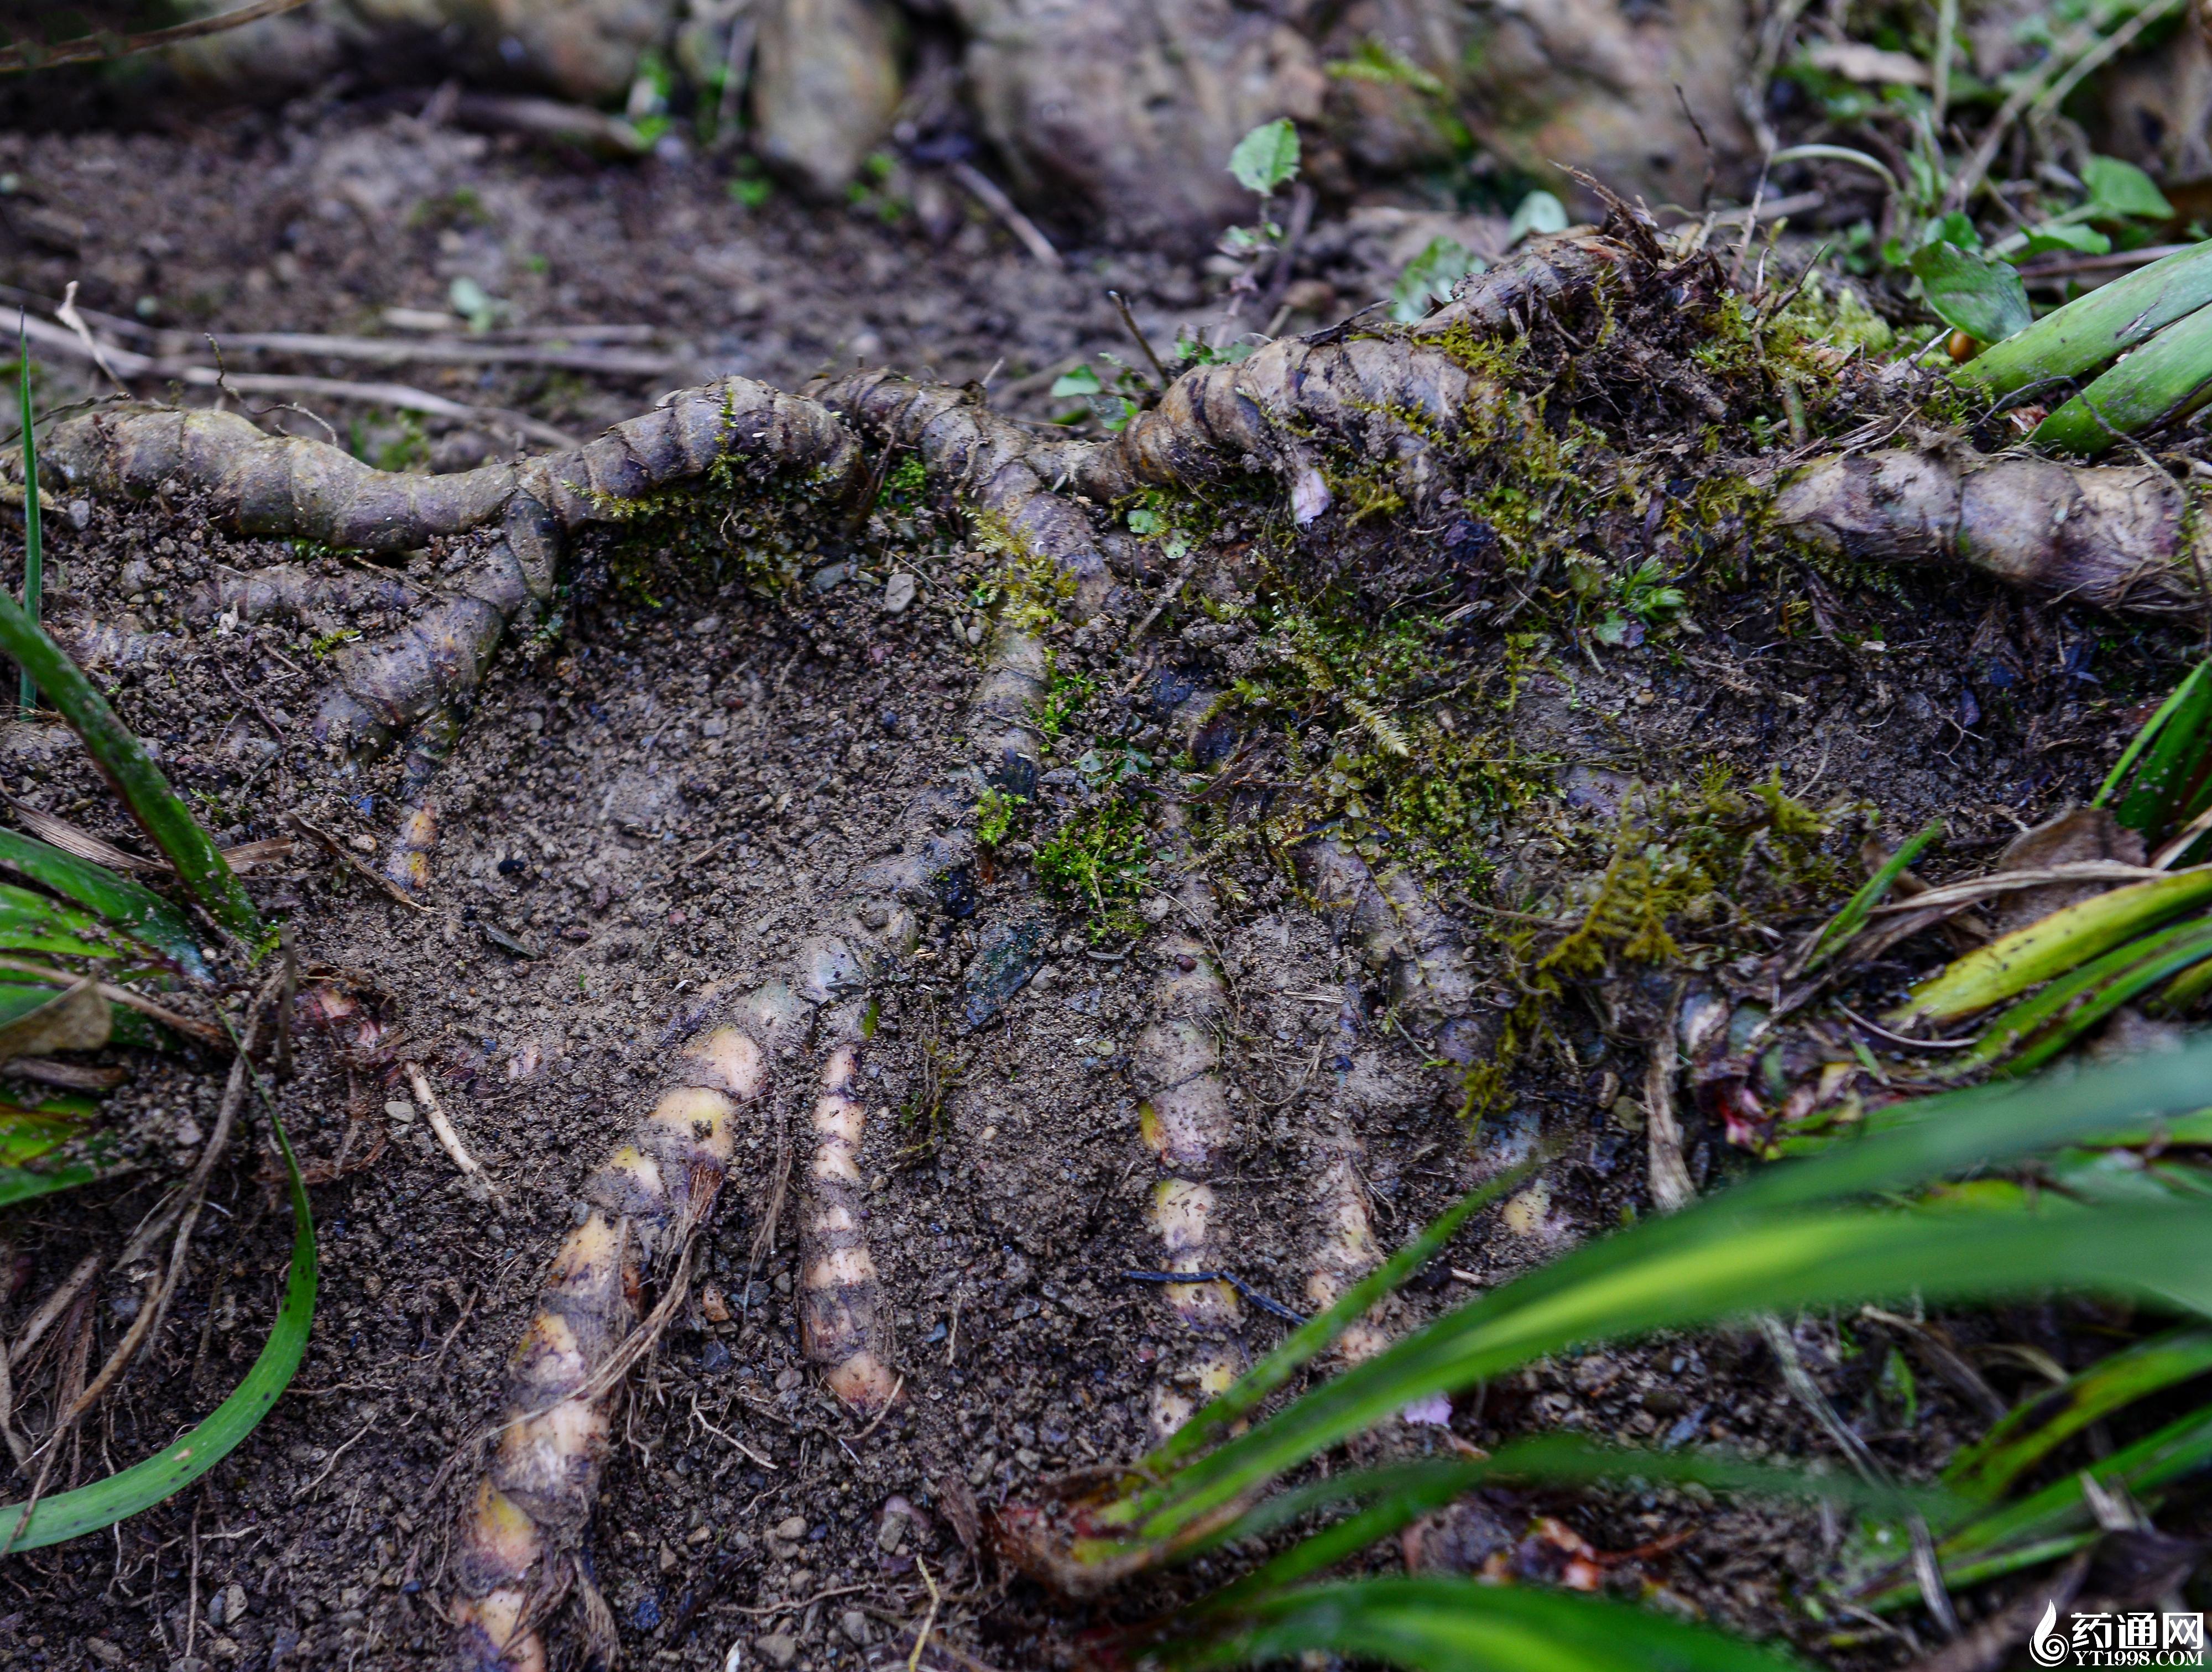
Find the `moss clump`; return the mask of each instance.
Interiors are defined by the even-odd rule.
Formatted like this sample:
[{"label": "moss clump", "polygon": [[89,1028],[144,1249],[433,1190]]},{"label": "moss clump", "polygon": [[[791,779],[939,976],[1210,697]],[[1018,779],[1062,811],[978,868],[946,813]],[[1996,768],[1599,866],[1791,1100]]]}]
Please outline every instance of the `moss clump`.
[{"label": "moss clump", "polygon": [[1830,826],[1820,813],[1785,794],[1778,771],[1766,781],[1739,789],[1724,768],[1713,767],[1696,786],[1662,786],[1639,797],[1610,832],[1610,854],[1603,871],[1567,891],[1578,913],[1568,932],[1534,963],[1536,970],[1582,976],[1606,973],[1618,962],[1701,965],[1709,961],[1717,940],[1686,952],[1677,933],[1798,914],[1814,899],[1835,893],[1844,881],[1841,866],[1821,849]]},{"label": "moss clump", "polygon": [[1078,812],[1037,848],[1033,867],[1042,885],[1060,904],[1086,913],[1088,934],[1094,942],[1138,933],[1141,925],[1134,909],[1151,867],[1151,847],[1143,804],[1123,793],[1109,793],[1092,806]]}]

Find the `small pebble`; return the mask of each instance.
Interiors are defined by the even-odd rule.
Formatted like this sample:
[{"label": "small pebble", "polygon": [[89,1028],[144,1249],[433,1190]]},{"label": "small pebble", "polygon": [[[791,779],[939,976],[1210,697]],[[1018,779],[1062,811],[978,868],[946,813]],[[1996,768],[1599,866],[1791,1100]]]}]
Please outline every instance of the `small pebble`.
[{"label": "small pebble", "polygon": [[772,1633],[754,1639],[754,1647],[764,1660],[779,1668],[789,1667],[796,1658],[798,1648],[795,1639],[787,1633]]},{"label": "small pebble", "polygon": [[917,581],[913,575],[902,572],[892,575],[886,585],[882,606],[885,613],[895,616],[901,614],[911,605],[917,593]]},{"label": "small pebble", "polygon": [[840,1629],[850,1642],[858,1646],[866,1646],[870,1639],[869,1626],[866,1615],[857,1609],[848,1609],[840,1616]]},{"label": "small pebble", "polygon": [[787,1541],[794,1541],[805,1536],[808,1530],[808,1524],[804,1517],[794,1515],[785,1518],[778,1523],[774,1529],[775,1535]]},{"label": "small pebble", "polygon": [[65,514],[68,522],[76,532],[81,532],[88,527],[92,518],[93,508],[89,501],[82,498],[69,502]]},{"label": "small pebble", "polygon": [[410,1102],[395,1099],[386,1102],[384,1113],[393,1124],[402,1126],[410,1125],[416,1117],[415,1107]]},{"label": "small pebble", "polygon": [[709,614],[693,623],[690,630],[695,635],[702,636],[708,635],[719,630],[722,623],[719,615]]}]

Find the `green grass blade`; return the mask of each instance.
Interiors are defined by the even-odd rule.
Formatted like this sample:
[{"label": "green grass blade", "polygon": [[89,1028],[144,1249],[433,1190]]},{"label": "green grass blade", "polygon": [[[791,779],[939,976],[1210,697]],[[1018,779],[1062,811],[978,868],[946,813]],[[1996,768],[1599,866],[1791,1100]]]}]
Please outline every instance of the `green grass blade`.
[{"label": "green grass blade", "polygon": [[[2030,1566],[2096,1531],[2094,1514],[2081,1486],[2082,1473],[2148,1504],[2164,1487],[2212,1464],[2212,1405],[2189,1413],[2152,1434],[2016,1503],[2003,1505],[1939,1541],[1936,1553],[1947,1581],[1958,1587]],[[1918,1588],[1911,1578],[1898,1574],[1870,1591],[1867,1599],[1873,1607],[1891,1606],[1917,1599]]]},{"label": "green grass blade", "polygon": [[1940,818],[1931,821],[1907,842],[1868,879],[1821,931],[1798,971],[1809,974],[1848,944],[1866,924],[1874,908],[1884,899],[1897,879],[1946,826]]},{"label": "green grass blade", "polygon": [[1974,1044],[1942,1067],[1946,1079],[1977,1073],[2009,1055],[2020,1044],[2044,1032],[2035,1046],[2010,1067],[2009,1073],[2026,1072],[2141,988],[2212,955],[2212,924],[2194,918],[2132,939],[2053,981],[2002,1012],[1984,1028]]},{"label": "green grass blade", "polygon": [[1884,1018],[1888,1026],[1906,1028],[1918,1022],[1948,1023],[2016,995],[2041,982],[2068,974],[2084,963],[2157,924],[2212,898],[2212,866],[2117,887],[2057,911],[1954,961],[1911,990],[1908,1001]]},{"label": "green grass blade", "polygon": [[2193,1326],[2167,1332],[2113,1353],[2058,1387],[2022,1404],[2000,1421],[1983,1439],[1960,1454],[1944,1471],[1943,1482],[1960,1495],[1985,1503],[1994,1501],[2021,1477],[2081,1429],[2135,1401],[2212,1371],[2212,1328]]},{"label": "green grass blade", "polygon": [[1577,1487],[1630,1480],[1646,1485],[1698,1485],[1711,1491],[1765,1497],[1821,1499],[1897,1521],[1917,1513],[1940,1525],[1957,1517],[1963,1501],[1944,1492],[1869,1486],[1849,1473],[1822,1474],[1695,1451],[1668,1452],[1601,1445],[1566,1435],[1549,1435],[1510,1443],[1486,1460],[1427,1460],[1340,1474],[1275,1495],[1216,1532],[1177,1551],[1191,1556],[1224,1543],[1261,1536],[1317,1511],[1341,1505],[1357,1505],[1356,1513],[1288,1548],[1200,1605],[1208,1613],[1239,1606],[1243,1600],[1310,1578],[1479,1487],[1509,1480]]},{"label": "green grass blade", "polygon": [[[19,313],[19,378],[21,440],[24,479],[25,551],[23,605],[25,614],[35,624],[42,618],[43,564],[43,538],[31,379],[31,361],[25,324]],[[21,675],[19,702],[21,715],[27,720],[35,708],[38,687],[27,670]]]},{"label": "green grass blade", "polygon": [[4,591],[0,591],[0,647],[37,684],[83,742],[88,752],[159,852],[170,860],[185,891],[219,926],[250,946],[258,948],[263,935],[258,912],[213,841],[173,790],[143,745],[123,724],[85,675]]},{"label": "green grass blade", "polygon": [[2212,240],[2166,258],[2065,305],[1954,370],[1951,376],[1963,387],[1987,396],[2000,396],[2044,380],[2080,377],[2212,300]]},{"label": "green grass blade", "polygon": [[1492,1292],[1308,1393],[1267,1420],[1183,1469],[1144,1502],[1143,1535],[1167,1539],[1255,1490],[1285,1469],[1377,1425],[1417,1399],[1466,1389],[1552,1353],[1757,1314],[1917,1293],[1928,1300],[1982,1298],[2064,1285],[2212,1311],[2212,1214],[2194,1204],[2098,1212],[2052,1202],[2034,1212],[1805,1210],[1747,1219],[1712,1214],[1688,1235],[1626,1232],[1556,1262],[1545,1282],[1525,1280]]},{"label": "green grass blade", "polygon": [[2100,453],[2124,436],[2145,430],[2200,405],[2212,383],[2212,310],[2201,308],[2166,328],[2045,418],[2030,438],[2035,444],[2086,455]]},{"label": "green grass blade", "polygon": [[1796,1663],[1755,1646],[1614,1601],[1522,1586],[1497,1586],[1457,1578],[1392,1578],[1317,1586],[1273,1596],[1248,1607],[1238,1618],[1208,1635],[1169,1645],[1161,1653],[1170,1667],[1201,1669],[1294,1660],[1309,1653],[1375,1662],[1421,1672],[1778,1672]]},{"label": "green grass blade", "polygon": [[1517,1187],[1537,1164],[1533,1162],[1511,1170],[1464,1196],[1370,1274],[1348,1289],[1332,1307],[1308,1321],[1158,1449],[1140,1467],[1163,1471],[1197,1451],[1203,1444],[1255,1408],[1301,1367],[1337,1340],[1351,1324],[1436,1256],[1468,1217]]},{"label": "green grass blade", "polygon": [[2207,663],[2200,663],[2161,702],[2133,737],[2089,803],[2094,807],[2104,806],[2117,787],[2125,780],[2131,767],[2147,745],[2158,735],[2175,710],[2194,696],[2206,684]]},{"label": "green grass blade", "polygon": [[[1133,1508],[1153,1519],[1144,1534],[1164,1538],[1424,1394],[1467,1385],[1565,1343],[1659,1327],[1655,1319],[1795,1306],[1815,1289],[1881,1288],[1881,1273],[1857,1264],[1822,1274],[1800,1245],[1788,1267],[1771,1263],[1764,1281],[1757,1262],[1778,1250],[1746,1243],[1741,1232],[1830,1224],[1817,1205],[1872,1193],[1903,1189],[1966,1169],[1994,1169],[2019,1156],[2202,1110],[2212,1070],[2212,1040],[2181,1050],[2022,1085],[1978,1088],[1904,1102],[1869,1118],[1869,1134],[1807,1161],[1777,1165],[1680,1213],[1589,1244],[1451,1314],[1360,1367],[1308,1393],[1280,1413],[1138,1496]],[[2032,1268],[2093,1286],[2101,1279],[2086,1265],[2069,1274],[2056,1250],[2112,1220],[2053,1208],[2033,1218],[1954,1214],[1955,1243],[1936,1215],[1870,1216],[1874,1257],[1886,1237],[1901,1262],[1900,1287],[1967,1286],[1993,1270],[2004,1281],[2033,1286]],[[2182,1209],[2167,1207],[2126,1216],[2136,1234],[2166,1238]],[[2155,1249],[2124,1274],[2190,1274]],[[1625,1295],[1620,1286],[1652,1279],[1693,1286],[1671,1295],[1663,1286]],[[2023,1241],[2021,1264],[2008,1270],[2010,1248]],[[1723,1298],[1712,1286],[1723,1277],[1734,1292]],[[1582,1317],[1561,1316],[1565,1306],[1582,1307]]]},{"label": "green grass blade", "polygon": [[[2128,745],[2090,805],[2101,807],[2128,777],[2136,760],[2154,740],[2162,739],[2177,714],[2183,715],[2180,725],[2191,741],[2177,754],[2193,757],[2203,752],[2199,739],[2212,712],[2212,663],[2200,663],[2166,697]],[[2149,835],[2152,823],[2159,829],[2170,821],[2172,762],[2154,770],[2147,763],[2142,784],[2130,783],[2129,796],[2114,815],[2120,824]]]},{"label": "green grass blade", "polygon": [[228,1455],[259,1425],[296,1372],[308,1344],[318,1286],[317,1249],[311,1208],[295,1156],[280,1122],[271,1110],[270,1121],[287,1174],[296,1233],[291,1266],[277,1319],[261,1353],[244,1379],[206,1420],[161,1454],[95,1483],[40,1501],[25,1521],[23,1505],[0,1507],[0,1551],[22,1551],[50,1545],[100,1529],[167,1499]]},{"label": "green grass blade", "polygon": [[2051,1061],[2117,1009],[2172,976],[2212,958],[2212,926],[2200,926],[2201,932],[2165,946],[2094,986],[2077,1006],[2052,1024],[2001,1070],[2009,1076],[2030,1073]]},{"label": "green grass blade", "polygon": [[191,922],[177,907],[140,884],[99,865],[15,831],[0,829],[0,864],[67,897],[125,933],[196,980],[206,980],[209,973]]}]

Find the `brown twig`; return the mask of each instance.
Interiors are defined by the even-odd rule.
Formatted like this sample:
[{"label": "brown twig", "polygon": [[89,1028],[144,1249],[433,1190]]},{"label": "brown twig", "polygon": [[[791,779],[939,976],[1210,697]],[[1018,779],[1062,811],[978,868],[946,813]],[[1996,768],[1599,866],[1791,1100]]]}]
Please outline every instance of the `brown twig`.
[{"label": "brown twig", "polygon": [[0,74],[69,64],[99,62],[158,49],[217,33],[294,10],[307,3],[307,0],[251,0],[250,3],[231,11],[166,28],[130,36],[118,36],[104,31],[47,46],[23,41],[0,50]]},{"label": "brown twig", "polygon": [[434,1136],[465,1177],[484,1189],[495,1201],[502,1200],[501,1192],[467,1148],[443,1109],[422,1067],[411,1060],[404,1065],[412,1091]]},{"label": "brown twig", "polygon": [[[102,982],[95,986],[101,997],[112,1003],[121,1004],[155,1018],[168,1027],[211,1044],[224,1044],[228,1037],[220,1027],[176,1012],[129,989]],[[0,970],[34,976],[65,988],[75,984],[79,978],[70,972],[12,957],[0,957]]]},{"label": "brown twig", "polygon": [[604,374],[660,378],[683,374],[685,364],[668,356],[575,348],[541,348],[522,345],[309,333],[238,333],[222,338],[225,350],[284,354],[381,365],[416,364],[502,365],[591,372]]},{"label": "brown twig", "polygon": [[1060,254],[1042,232],[1019,210],[1002,189],[967,162],[956,161],[947,167],[953,179],[1000,219],[1033,256],[1042,264],[1055,269],[1061,265]]},{"label": "brown twig", "polygon": [[[480,423],[494,423],[514,429],[534,440],[556,447],[571,448],[581,445],[576,437],[523,414],[466,404],[408,386],[284,374],[224,374],[214,366],[159,360],[110,346],[106,351],[112,373],[124,379],[167,379],[197,387],[226,386],[236,393],[315,396]],[[91,360],[94,356],[70,331],[33,318],[23,322],[27,336],[40,347],[77,359]]]}]

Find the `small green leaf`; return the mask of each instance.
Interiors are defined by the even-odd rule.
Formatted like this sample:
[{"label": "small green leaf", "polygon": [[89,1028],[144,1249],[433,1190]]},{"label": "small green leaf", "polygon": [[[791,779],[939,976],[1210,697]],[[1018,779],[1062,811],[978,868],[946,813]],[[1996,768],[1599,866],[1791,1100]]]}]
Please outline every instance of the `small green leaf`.
[{"label": "small green leaf", "polygon": [[2110,236],[2089,226],[2052,222],[2028,229],[2026,243],[2012,259],[2022,259],[2045,254],[2061,252],[2100,255],[2110,252],[2112,246]]},{"label": "small green leaf", "polygon": [[1997,343],[2027,327],[2033,318],[2019,272],[2009,264],[1962,249],[1946,239],[1914,253],[1909,265],[1920,282],[1929,307],[1946,323],[1983,343]]},{"label": "small green leaf", "polygon": [[1920,247],[1925,249],[1946,240],[1971,253],[1979,253],[1983,247],[1979,232],[1970,217],[1960,212],[1954,211],[1929,220],[1922,228],[1918,241]]},{"label": "small green leaf", "polygon": [[1232,149],[1228,170],[1247,189],[1265,198],[1297,176],[1300,163],[1300,144],[1296,128],[1288,119],[1281,119],[1250,130]]},{"label": "small green leaf", "polygon": [[1103,392],[1103,386],[1095,369],[1085,363],[1059,376],[1050,386],[1049,394],[1054,398],[1085,397]]},{"label": "small green leaf", "polygon": [[291,1267],[277,1319],[261,1353],[244,1379],[205,1420],[156,1456],[84,1487],[40,1500],[33,1509],[19,1504],[0,1508],[0,1552],[17,1552],[47,1546],[103,1529],[168,1499],[235,1450],[263,1420],[296,1372],[308,1345],[318,1286],[317,1251],[312,1212],[298,1164],[284,1129],[271,1112],[270,1124],[288,1177],[295,1232]]},{"label": "small green leaf", "polygon": [[1532,234],[1554,234],[1565,230],[1569,222],[1566,207],[1553,193],[1539,189],[1529,192],[1521,201],[1508,224],[1507,242],[1509,246]]},{"label": "small green leaf", "polygon": [[1446,236],[1432,240],[1405,268],[1391,290],[1391,318],[1404,324],[1421,319],[1434,302],[1449,299],[1458,280],[1484,270],[1486,264],[1462,244]]},{"label": "small green leaf", "polygon": [[2112,156],[2091,156],[2081,173],[2090,195],[2090,205],[2104,218],[2133,217],[2163,221],[2173,218],[2176,211],[2148,175],[2138,167]]}]

